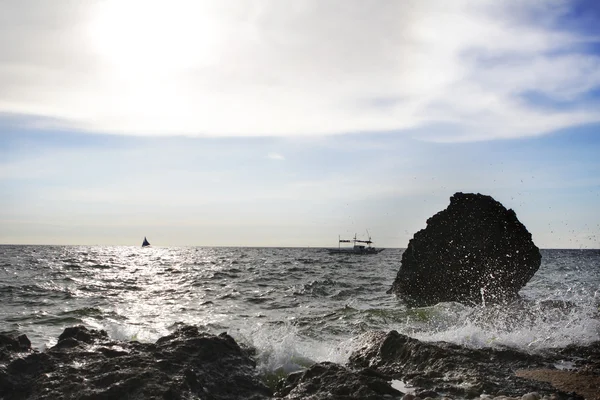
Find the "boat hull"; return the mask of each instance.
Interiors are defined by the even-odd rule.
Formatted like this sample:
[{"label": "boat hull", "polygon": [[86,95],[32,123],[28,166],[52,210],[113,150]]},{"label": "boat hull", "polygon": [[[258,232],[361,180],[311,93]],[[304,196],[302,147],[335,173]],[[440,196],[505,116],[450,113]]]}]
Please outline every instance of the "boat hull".
[{"label": "boat hull", "polygon": [[327,249],[330,255],[331,254],[348,254],[355,255],[353,254],[360,255],[370,255],[377,254],[384,250],[385,249],[377,249],[373,248],[363,249],[355,249],[349,248],[351,249]]}]

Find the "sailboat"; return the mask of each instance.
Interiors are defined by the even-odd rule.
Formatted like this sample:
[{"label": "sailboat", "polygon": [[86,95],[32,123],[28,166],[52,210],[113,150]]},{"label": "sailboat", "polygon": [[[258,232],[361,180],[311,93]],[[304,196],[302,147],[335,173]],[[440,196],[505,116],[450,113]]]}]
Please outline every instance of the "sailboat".
[{"label": "sailboat", "polygon": [[142,247],[146,247],[150,246],[150,244],[147,240],[145,236],[142,244]]}]

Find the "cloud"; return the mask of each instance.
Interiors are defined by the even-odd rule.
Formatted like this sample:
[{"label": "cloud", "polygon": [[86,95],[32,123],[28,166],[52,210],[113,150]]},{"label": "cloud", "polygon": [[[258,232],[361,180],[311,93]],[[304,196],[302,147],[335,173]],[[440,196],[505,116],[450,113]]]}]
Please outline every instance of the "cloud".
[{"label": "cloud", "polygon": [[[470,141],[538,135],[576,125],[600,121],[600,107],[589,96],[600,88],[600,57],[585,46],[600,39],[582,33],[557,29],[568,10],[568,3],[557,1],[496,2],[491,0],[473,1],[418,1],[310,0],[293,3],[265,0],[230,2],[111,0],[82,3],[8,0],[0,4],[0,113],[29,116],[39,129],[41,121],[46,121],[46,127],[134,135],[248,136],[293,136],[385,131],[406,131],[415,136],[436,141]],[[569,102],[569,108],[541,108],[526,94],[535,92],[549,99]]]},{"label": "cloud", "polygon": [[266,156],[270,159],[277,160],[285,160],[285,157],[283,155],[276,153],[270,153]]}]

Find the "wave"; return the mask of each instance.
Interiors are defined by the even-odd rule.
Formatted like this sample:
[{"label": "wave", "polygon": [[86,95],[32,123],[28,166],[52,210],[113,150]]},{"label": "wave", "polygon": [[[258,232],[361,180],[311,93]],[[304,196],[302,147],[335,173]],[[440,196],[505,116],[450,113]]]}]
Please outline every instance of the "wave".
[{"label": "wave", "polygon": [[582,345],[587,345],[600,339],[600,322],[597,308],[592,306],[552,304],[544,301],[533,302],[525,301],[501,306],[482,306],[470,307],[454,303],[443,303],[423,311],[419,318],[410,319],[394,328],[400,332],[424,341],[446,341],[474,348],[491,347],[509,347],[532,351],[562,347],[575,343]]}]

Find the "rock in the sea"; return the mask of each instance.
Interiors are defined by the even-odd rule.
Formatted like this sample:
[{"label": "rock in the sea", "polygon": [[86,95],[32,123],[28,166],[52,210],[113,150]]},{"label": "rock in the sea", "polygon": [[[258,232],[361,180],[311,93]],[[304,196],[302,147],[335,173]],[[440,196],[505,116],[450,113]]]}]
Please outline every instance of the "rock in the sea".
[{"label": "rock in the sea", "polygon": [[492,197],[480,194],[455,193],[450,199],[450,205],[427,220],[427,227],[414,235],[403,254],[400,269],[390,291],[404,299],[408,304],[418,306],[434,305],[439,302],[452,301],[467,303],[496,303],[517,298],[518,292],[534,275],[541,263],[541,255],[530,234],[511,209],[507,209]]},{"label": "rock in the sea", "polygon": [[230,336],[224,333],[218,336],[199,332],[196,327],[184,325],[170,335],[159,339],[156,343],[122,342],[111,341],[104,331],[88,330],[83,326],[65,329],[56,346],[42,353],[36,352],[25,357],[16,359],[0,370],[0,398],[5,400],[80,399],[187,399],[195,398],[227,400],[247,399],[260,400],[271,398],[272,392],[259,378],[253,361]]}]

